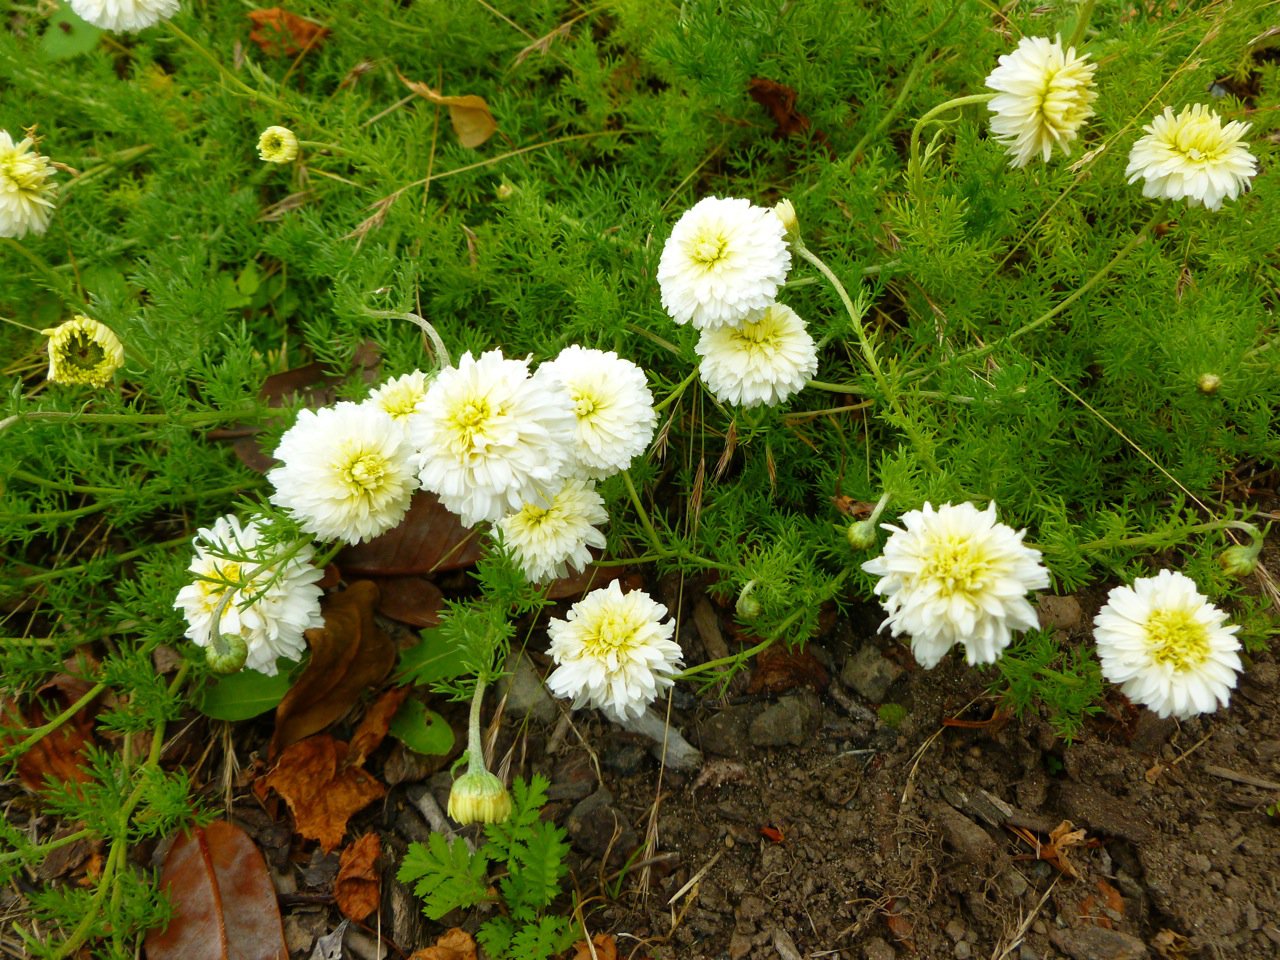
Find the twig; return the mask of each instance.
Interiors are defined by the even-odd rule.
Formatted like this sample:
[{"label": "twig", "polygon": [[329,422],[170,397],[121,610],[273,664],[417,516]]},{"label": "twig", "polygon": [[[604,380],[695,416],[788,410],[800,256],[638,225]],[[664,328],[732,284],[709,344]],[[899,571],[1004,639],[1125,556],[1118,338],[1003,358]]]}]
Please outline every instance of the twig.
[{"label": "twig", "polygon": [[1273,781],[1207,763],[1204,767],[1205,772],[1217,777],[1238,783],[1257,787],[1268,790],[1280,791],[1280,782]]}]

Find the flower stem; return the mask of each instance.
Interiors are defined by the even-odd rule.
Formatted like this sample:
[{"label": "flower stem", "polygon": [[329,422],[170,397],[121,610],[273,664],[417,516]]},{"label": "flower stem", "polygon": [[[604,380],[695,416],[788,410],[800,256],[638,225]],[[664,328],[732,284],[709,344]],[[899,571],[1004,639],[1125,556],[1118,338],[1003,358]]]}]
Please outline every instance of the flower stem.
[{"label": "flower stem", "polygon": [[641,523],[647,534],[654,549],[663,553],[663,545],[641,500],[628,470],[621,473],[630,498],[639,516]]},{"label": "flower stem", "polygon": [[655,414],[659,414],[680,397],[687,388],[698,376],[698,368],[696,365],[691,373],[685,377],[685,379],[675,386],[670,394],[660,402],[654,405],[654,410]]},{"label": "flower stem", "polygon": [[1068,49],[1076,47],[1082,43],[1096,0],[1082,0],[1079,7],[1071,36],[1068,45]]},{"label": "flower stem", "polygon": [[852,323],[864,360],[884,395],[892,402],[893,394],[880,368],[874,348],[867,335],[862,319],[862,314],[854,305],[846,289],[840,280],[822,260],[810,251],[801,239],[797,237],[792,242],[797,253],[820,271],[834,288]]},{"label": "flower stem", "polygon": [[82,710],[106,689],[107,684],[100,682],[89,689],[86,693],[60,713],[42,725],[33,729],[22,741],[6,750],[0,757],[5,762],[20,757],[33,747],[42,738],[56,730]]},{"label": "flower stem", "polygon": [[952,99],[934,107],[917,120],[911,132],[909,144],[909,170],[915,178],[919,178],[921,170],[919,151],[919,140],[923,128],[945,112],[972,104],[985,103],[993,99],[998,94],[992,93],[975,94]]},{"label": "flower stem", "polygon": [[477,678],[476,687],[473,694],[469,712],[468,727],[468,773],[487,772],[487,767],[483,758],[483,749],[481,733],[481,721],[482,705],[486,682],[483,678]]},{"label": "flower stem", "polygon": [[59,274],[40,256],[12,237],[0,237],[0,242],[4,243],[17,252],[37,269],[49,282],[61,299],[68,305],[79,304],[82,298],[77,295],[66,279]]},{"label": "flower stem", "polygon": [[290,108],[278,98],[255,89],[247,84],[229,70],[205,47],[178,27],[173,21],[169,20],[165,24],[167,28],[214,68],[226,82],[237,88],[246,96],[269,104],[282,113],[290,113]]}]

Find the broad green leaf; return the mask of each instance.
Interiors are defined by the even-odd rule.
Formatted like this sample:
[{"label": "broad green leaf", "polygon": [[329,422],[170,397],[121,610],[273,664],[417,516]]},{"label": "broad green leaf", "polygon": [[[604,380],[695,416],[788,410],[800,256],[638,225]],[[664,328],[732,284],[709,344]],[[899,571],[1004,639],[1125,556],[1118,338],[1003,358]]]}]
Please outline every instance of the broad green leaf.
[{"label": "broad green leaf", "polygon": [[455,678],[467,672],[464,652],[455,645],[442,641],[438,628],[424,631],[422,642],[401,652],[398,673],[400,677],[419,685],[427,685],[437,681]]},{"label": "broad green leaf", "polygon": [[63,5],[51,16],[40,42],[41,49],[45,57],[50,60],[59,60],[71,58],[87,52],[96,46],[102,31],[81,19],[72,12],[68,6]]},{"label": "broad green leaf", "polygon": [[290,672],[298,664],[282,658],[277,661],[278,673],[274,676],[268,676],[257,671],[246,669],[221,678],[205,687],[198,706],[204,714],[214,719],[236,721],[252,718],[276,707],[290,687]]},{"label": "broad green leaf", "polygon": [[452,750],[455,739],[453,730],[441,715],[428,709],[419,700],[407,699],[389,725],[389,732],[413,751],[428,755],[444,755]]}]

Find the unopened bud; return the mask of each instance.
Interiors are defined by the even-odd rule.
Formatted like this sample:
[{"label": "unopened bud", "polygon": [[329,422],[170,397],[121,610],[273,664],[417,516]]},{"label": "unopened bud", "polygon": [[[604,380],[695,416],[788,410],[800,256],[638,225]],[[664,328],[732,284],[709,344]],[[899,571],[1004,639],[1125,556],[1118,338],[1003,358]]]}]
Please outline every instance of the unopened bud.
[{"label": "unopened bud", "polygon": [[510,198],[515,192],[515,187],[505,182],[498,185],[495,192],[496,196],[499,201],[504,201]]},{"label": "unopened bud", "polygon": [[1253,544],[1233,546],[1225,550],[1218,558],[1220,564],[1228,575],[1238,578],[1243,578],[1249,576],[1256,570],[1262,542],[1260,540]]},{"label": "unopened bud", "polygon": [[877,543],[877,536],[875,522],[871,519],[867,519],[849,525],[846,531],[846,536],[851,548],[856,551],[861,551],[869,549]]},{"label": "unopened bud", "polygon": [[462,826],[476,822],[485,823],[498,823],[507,820],[511,813],[513,804],[511,796],[500,779],[486,769],[477,769],[468,772],[454,781],[450,792],[447,809],[449,817]]},{"label": "unopened bud", "polygon": [[773,211],[780,221],[788,234],[798,235],[800,229],[796,212],[793,203],[788,199],[783,199],[773,207]]},{"label": "unopened bud", "polygon": [[240,670],[246,662],[248,651],[247,642],[243,636],[236,634],[224,634],[215,638],[205,650],[206,660],[211,671],[218,674],[229,674]]},{"label": "unopened bud", "polygon": [[1221,386],[1222,382],[1221,377],[1213,373],[1202,373],[1197,380],[1197,388],[1202,394],[1211,395],[1217,392]]},{"label": "unopened bud", "polygon": [[762,607],[758,599],[750,595],[756,585],[756,580],[749,581],[739,595],[735,604],[735,608],[738,619],[744,621],[752,621],[760,615]]}]

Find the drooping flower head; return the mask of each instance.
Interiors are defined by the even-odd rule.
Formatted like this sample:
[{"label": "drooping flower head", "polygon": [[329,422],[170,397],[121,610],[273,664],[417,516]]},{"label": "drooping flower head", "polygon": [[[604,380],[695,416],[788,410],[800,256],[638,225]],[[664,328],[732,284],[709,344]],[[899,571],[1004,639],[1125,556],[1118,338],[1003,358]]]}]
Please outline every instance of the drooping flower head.
[{"label": "drooping flower head", "polygon": [[785,226],[771,209],[755,206],[744,199],[711,197],[702,199],[680,217],[663,249],[657,273],[663,306],[678,324],[692,323],[698,329],[740,324],[772,303],[790,268],[791,256],[785,240]]},{"label": "drooping flower head", "polygon": [[603,548],[607,540],[597,527],[608,522],[608,514],[592,483],[578,479],[568,479],[546,507],[538,503],[526,503],[520,510],[503,518],[498,524],[502,541],[510,550],[530,582],[539,583],[567,576],[570,568],[579,572],[592,561],[588,547]]},{"label": "drooping flower head", "polygon": [[51,180],[55,170],[48,158],[34,151],[35,139],[29,135],[16,144],[7,130],[0,130],[0,237],[20,239],[28,233],[43,234],[47,229],[54,207],[53,199],[54,185]]},{"label": "drooping flower head", "polygon": [[196,579],[179,591],[174,606],[182,610],[188,624],[185,635],[196,644],[209,650],[214,644],[214,634],[241,639],[247,648],[246,668],[275,676],[277,657],[299,660],[305,649],[303,630],[324,625],[319,602],[322,590],[316,585],[324,573],[314,565],[311,545],[264,545],[258,521],[253,518],[243,525],[235,515],[218,518],[211,528],[201,528],[193,542],[196,555],[188,568]]},{"label": "drooping flower head", "polygon": [[1202,205],[1211,210],[1219,210],[1224,199],[1236,199],[1256,173],[1256,161],[1243,138],[1251,124],[1233,121],[1223,126],[1220,117],[1206,106],[1198,104],[1183,109],[1175,118],[1171,106],[1142,129],[1148,133],[1136,142],[1130,153],[1126,174],[1130,183],[1143,179],[1143,196],[1187,201],[1191,206]]},{"label": "drooping flower head", "polygon": [[963,644],[969,665],[995,662],[1011,641],[1013,631],[1035,628],[1037,617],[1025,594],[1049,586],[1049,577],[1039,552],[1022,544],[1024,533],[997,522],[994,502],[983,512],[968,503],[946,504],[935,510],[928,502],[922,508],[902,515],[902,529],[886,523],[883,528],[891,531],[882,556],[862,564],[862,570],[882,577],[874,588],[889,615],[881,626],[890,626],[893,635],[910,634],[913,656],[926,670],[935,666],[955,643]]},{"label": "drooping flower head", "polygon": [[469,770],[452,783],[447,808],[448,816],[461,826],[473,823],[502,823],[510,817],[513,805],[512,799],[504,784],[496,775],[481,767]]},{"label": "drooping flower head", "polygon": [[413,449],[401,429],[386,413],[374,406],[345,402],[316,411],[303,409],[294,425],[283,435],[274,455],[283,465],[267,473],[274,488],[270,500],[288,511],[306,531],[324,540],[339,540],[354,544],[376,537],[397,525],[405,514],[416,486]]},{"label": "drooping flower head", "polygon": [[527,360],[506,359],[498,349],[475,358],[466,352],[455,367],[440,370],[410,423],[411,436],[420,456],[421,486],[436,493],[444,505],[470,527],[482,521],[494,522],[532,502],[541,502],[554,493],[571,460],[576,421],[568,395],[554,379],[541,373],[530,378]]},{"label": "drooping flower head", "polygon": [[657,421],[644,370],[614,353],[572,345],[562,350],[555,360],[540,364],[539,373],[552,377],[562,385],[572,403],[576,422],[574,454],[582,475],[602,480],[626,468],[634,457],[644,452],[652,438]]},{"label": "drooping flower head", "polygon": [[269,126],[261,133],[258,143],[258,151],[260,159],[266,162],[278,164],[288,164],[298,157],[299,143],[297,136],[290,129],[280,126]]},{"label": "drooping flower head", "polygon": [[713,395],[723,402],[748,407],[781,403],[803,388],[805,384],[817,371],[816,346],[803,321],[790,307],[775,303],[766,308],[757,319],[748,320],[736,327],[721,327],[702,331],[695,349],[702,358],[699,369],[701,378]]},{"label": "drooping flower head", "polygon": [[1136,703],[1146,705],[1162,717],[1174,716],[1183,719],[1226,706],[1242,667],[1238,651],[1241,645],[1234,635],[1240,627],[1226,624],[1227,616],[1199,592],[1194,581],[1180,573],[1162,569],[1156,576],[1136,579],[1132,586],[1114,587],[1094,621],[1095,636],[1103,677],[1119,685],[1123,693]]},{"label": "drooping flower head", "polygon": [[1059,39],[1050,40],[1043,37],[1023,37],[1014,52],[999,56],[999,64],[986,79],[985,85],[999,94],[987,104],[992,113],[991,126],[993,136],[1007,148],[1013,167],[1024,167],[1038,154],[1047,163],[1056,145],[1067,155],[1084,122],[1095,114],[1091,106],[1098,95],[1093,88],[1094,64],[1085,62],[1089,54],[1077,55],[1074,47],[1064,50]]},{"label": "drooping flower head", "polygon": [[553,619],[548,623],[549,652],[558,666],[547,679],[548,688],[558,696],[573,699],[573,707],[595,706],[616,720],[639,717],[662,689],[669,688],[682,659],[682,650],[672,639],[675,624],[671,621],[662,622],[668,610],[639,589],[623,594],[616,579],[604,588],[594,590],[570,609],[565,620]]},{"label": "drooping flower head", "polygon": [[69,0],[71,8],[83,20],[101,29],[112,31],[138,31],[173,16],[179,10],[179,0]]},{"label": "drooping flower head", "polygon": [[115,373],[124,364],[124,352],[122,344],[114,332],[102,323],[82,315],[78,315],[54,328],[45,329],[40,332],[49,338],[47,347],[49,356],[48,380],[62,384],[104,387],[110,383]]}]

